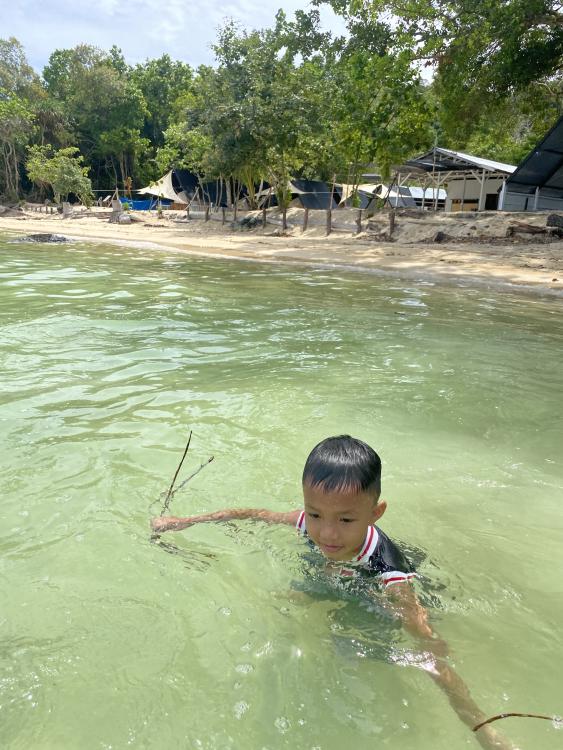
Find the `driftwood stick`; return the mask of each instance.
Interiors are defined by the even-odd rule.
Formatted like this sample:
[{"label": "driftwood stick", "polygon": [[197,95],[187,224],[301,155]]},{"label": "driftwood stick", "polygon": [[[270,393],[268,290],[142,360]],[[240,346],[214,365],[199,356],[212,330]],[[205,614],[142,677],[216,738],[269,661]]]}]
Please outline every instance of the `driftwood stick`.
[{"label": "driftwood stick", "polygon": [[556,717],[552,716],[533,714],[529,713],[507,712],[509,713],[503,713],[494,716],[476,725],[473,729],[474,733],[475,732],[484,726],[498,720],[510,717],[517,717],[534,718],[543,719],[551,721],[555,721]]},{"label": "driftwood stick", "polygon": [[167,493],[163,506],[163,508],[160,515],[162,516],[168,509],[170,500],[175,483],[178,475],[188,451],[190,444],[192,436],[192,430],[190,432],[187,443],[182,457],[173,477],[172,481]]},{"label": "driftwood stick", "polygon": [[211,456],[207,461],[202,463],[198,469],[196,470],[180,483],[177,488],[170,493],[169,497],[170,501],[175,495],[179,491],[194,477],[206,466],[214,460],[214,456]]}]

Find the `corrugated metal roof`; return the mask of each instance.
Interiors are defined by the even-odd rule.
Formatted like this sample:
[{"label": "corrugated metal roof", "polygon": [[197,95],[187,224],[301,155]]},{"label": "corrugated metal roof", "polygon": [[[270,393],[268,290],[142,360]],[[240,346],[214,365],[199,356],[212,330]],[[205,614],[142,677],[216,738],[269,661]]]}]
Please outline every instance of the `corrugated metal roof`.
[{"label": "corrugated metal roof", "polygon": [[405,166],[417,168],[427,172],[450,172],[474,169],[483,169],[492,172],[500,172],[506,174],[511,174],[516,170],[516,166],[478,157],[473,155],[437,147],[417,157],[407,161]]},{"label": "corrugated metal roof", "polygon": [[450,156],[456,157],[467,162],[491,171],[503,171],[511,174],[516,170],[516,166],[479,157],[461,152],[451,151],[447,149],[437,148],[437,151]]}]

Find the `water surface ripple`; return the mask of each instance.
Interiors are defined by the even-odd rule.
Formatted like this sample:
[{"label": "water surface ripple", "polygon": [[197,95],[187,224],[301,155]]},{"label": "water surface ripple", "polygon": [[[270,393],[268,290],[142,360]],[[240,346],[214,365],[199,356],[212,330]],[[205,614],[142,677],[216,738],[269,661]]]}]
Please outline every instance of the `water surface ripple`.
[{"label": "water surface ripple", "polygon": [[[520,711],[562,714],[559,672],[563,610],[561,355],[563,340],[562,301],[463,286],[447,288],[352,273],[189,258],[174,253],[81,244],[51,246],[0,241],[0,466],[4,489],[0,512],[1,593],[0,746],[8,748],[165,748],[337,750],[346,743],[410,750],[443,750],[477,746],[424,673],[401,665],[411,644],[384,612],[358,591],[332,586],[314,569],[293,531],[251,524],[205,525],[149,544],[149,508],[169,482],[190,428],[194,435],[188,471],[214,454],[215,460],[172,503],[176,514],[209,511],[232,505],[290,509],[299,503],[301,466],[312,445],[329,434],[351,432],[378,448],[384,461],[383,493],[390,505],[381,527],[414,549],[428,583],[420,589],[437,629],[450,643],[453,661],[485,712]],[[547,721],[504,726],[522,748],[556,748],[561,739]]]}]

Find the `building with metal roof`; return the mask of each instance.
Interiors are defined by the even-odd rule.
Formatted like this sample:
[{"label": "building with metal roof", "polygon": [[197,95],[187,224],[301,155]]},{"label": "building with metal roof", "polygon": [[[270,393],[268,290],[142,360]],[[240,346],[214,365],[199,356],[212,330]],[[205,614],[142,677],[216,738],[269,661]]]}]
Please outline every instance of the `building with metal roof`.
[{"label": "building with metal roof", "polygon": [[422,183],[424,188],[430,187],[435,191],[432,204],[421,206],[437,209],[439,192],[444,187],[447,192],[445,211],[495,210],[498,206],[499,194],[505,182],[516,169],[514,165],[507,164],[464,153],[438,147],[435,147],[429,151],[407,162],[397,169],[396,183],[399,189],[411,182]]}]

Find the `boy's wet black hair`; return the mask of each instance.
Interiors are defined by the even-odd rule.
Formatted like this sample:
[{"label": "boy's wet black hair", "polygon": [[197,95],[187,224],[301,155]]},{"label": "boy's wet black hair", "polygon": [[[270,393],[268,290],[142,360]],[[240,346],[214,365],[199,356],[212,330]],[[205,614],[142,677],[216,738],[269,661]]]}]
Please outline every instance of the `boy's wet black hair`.
[{"label": "boy's wet black hair", "polygon": [[381,491],[381,461],[377,453],[368,445],[362,441],[347,435],[342,435],[327,438],[314,447],[307,459],[304,468],[302,481],[304,485],[321,488],[324,492],[339,491],[365,492],[374,491],[378,499]]}]

